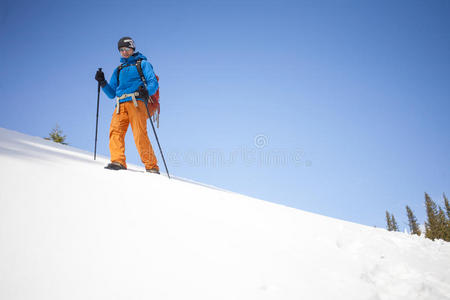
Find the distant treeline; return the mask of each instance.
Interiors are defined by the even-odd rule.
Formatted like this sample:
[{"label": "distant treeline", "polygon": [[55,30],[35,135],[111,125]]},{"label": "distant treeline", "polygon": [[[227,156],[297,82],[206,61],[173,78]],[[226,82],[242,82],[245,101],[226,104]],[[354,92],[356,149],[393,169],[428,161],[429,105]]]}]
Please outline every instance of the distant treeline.
[{"label": "distant treeline", "polygon": [[[425,237],[432,240],[439,239],[450,242],[450,205],[445,193],[443,196],[445,210],[440,206],[435,203],[427,193],[425,193],[425,205],[427,217],[427,221],[425,223]],[[411,234],[421,235],[422,233],[416,217],[410,207],[406,205],[406,211],[408,219],[408,223]],[[390,231],[399,231],[398,225],[393,214],[386,211],[386,215],[387,229]]]}]

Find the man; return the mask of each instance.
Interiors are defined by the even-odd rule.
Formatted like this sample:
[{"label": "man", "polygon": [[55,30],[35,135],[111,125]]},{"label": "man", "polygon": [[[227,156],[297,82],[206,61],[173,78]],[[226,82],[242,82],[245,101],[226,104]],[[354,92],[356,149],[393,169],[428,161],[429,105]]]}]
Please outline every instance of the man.
[{"label": "man", "polygon": [[[147,172],[159,174],[159,168],[157,164],[157,160],[147,134],[147,113],[146,102],[150,95],[154,95],[158,89],[158,82],[153,70],[152,65],[148,62],[146,57],[139,52],[135,52],[136,48],[133,39],[129,37],[122,37],[118,43],[118,49],[121,55],[121,60],[122,65],[115,69],[108,84],[103,73],[100,69],[96,74],[95,79],[99,82],[102,89],[109,98],[117,97],[115,110],[112,117],[109,134],[110,138],[109,146],[111,157],[111,163],[106,166],[105,169],[117,170],[126,169],[125,144],[125,137],[129,124],[131,126],[136,146],[140,156],[141,160],[145,166]],[[147,89],[138,70],[139,62],[147,85]]]}]

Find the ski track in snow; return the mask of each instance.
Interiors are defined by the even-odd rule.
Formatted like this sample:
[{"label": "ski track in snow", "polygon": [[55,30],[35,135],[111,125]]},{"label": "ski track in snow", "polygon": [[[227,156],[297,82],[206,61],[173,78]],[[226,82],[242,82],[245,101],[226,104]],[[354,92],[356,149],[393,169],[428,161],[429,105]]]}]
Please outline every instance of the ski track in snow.
[{"label": "ski track in snow", "polygon": [[[2,186],[0,192],[0,299],[246,299],[338,299],[349,300],[450,299],[450,243],[429,240],[403,233],[396,233],[318,215],[222,190],[181,178],[169,179],[165,176],[138,172],[103,170],[109,159],[98,156],[94,162],[92,153],[0,128],[0,158]],[[143,170],[143,167],[129,165],[132,170]]]}]

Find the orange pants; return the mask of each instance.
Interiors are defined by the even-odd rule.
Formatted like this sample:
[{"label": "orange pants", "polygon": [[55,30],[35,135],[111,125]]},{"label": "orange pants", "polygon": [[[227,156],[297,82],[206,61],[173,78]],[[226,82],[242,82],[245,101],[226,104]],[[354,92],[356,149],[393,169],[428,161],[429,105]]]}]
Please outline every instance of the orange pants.
[{"label": "orange pants", "polygon": [[125,146],[125,137],[129,124],[131,125],[135,143],[141,159],[146,169],[155,169],[160,170],[157,164],[157,160],[147,134],[147,119],[148,117],[145,105],[142,101],[137,101],[139,107],[135,107],[134,102],[127,102],[121,103],[119,113],[117,113],[115,108],[112,118],[110,129],[110,143],[109,143],[111,158],[111,162],[117,162],[126,167]]}]

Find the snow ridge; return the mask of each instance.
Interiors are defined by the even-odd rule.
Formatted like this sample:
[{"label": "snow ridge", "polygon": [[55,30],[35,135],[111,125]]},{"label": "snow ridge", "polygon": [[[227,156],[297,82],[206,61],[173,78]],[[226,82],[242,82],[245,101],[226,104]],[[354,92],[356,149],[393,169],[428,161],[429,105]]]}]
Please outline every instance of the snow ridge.
[{"label": "snow ridge", "polygon": [[108,158],[100,157],[94,162],[91,153],[4,129],[0,129],[0,283],[0,299],[259,299],[353,299],[357,300],[392,299],[450,299],[450,244],[365,226],[314,214],[183,180],[171,180],[163,176],[138,172],[103,170]]}]

